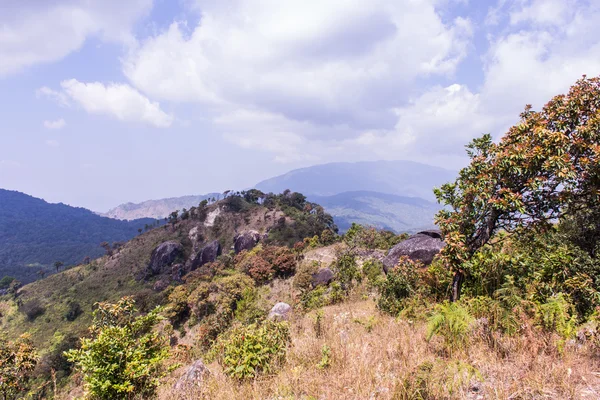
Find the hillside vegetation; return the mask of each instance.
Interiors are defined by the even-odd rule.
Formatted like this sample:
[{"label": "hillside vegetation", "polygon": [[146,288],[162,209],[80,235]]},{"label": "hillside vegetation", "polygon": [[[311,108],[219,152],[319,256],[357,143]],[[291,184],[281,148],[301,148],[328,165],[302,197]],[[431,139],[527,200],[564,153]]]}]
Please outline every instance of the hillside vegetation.
[{"label": "hillside vegetation", "polygon": [[38,271],[53,272],[55,262],[59,261],[66,265],[78,264],[86,257],[97,258],[105,252],[99,245],[103,242],[125,242],[138,234],[138,230],[146,225],[155,223],[154,219],[145,219],[127,222],[101,217],[86,209],[72,207],[62,204],[50,204],[42,200],[19,192],[0,189],[0,277],[11,276],[23,282],[30,282],[39,278]]},{"label": "hillside vegetation", "polygon": [[[329,214],[299,193],[265,194],[256,190],[231,194],[222,201],[172,213],[169,224],[138,236],[113,254],[12,291],[0,301],[0,326],[7,337],[0,340],[0,352],[7,354],[3,376],[14,398],[29,396],[40,398],[143,399],[592,399],[600,398],[600,258],[599,208],[600,185],[600,79],[583,78],[566,95],[554,97],[539,113],[527,107],[520,120],[497,144],[487,134],[467,145],[471,162],[454,180],[435,191],[444,208],[436,215],[441,231],[425,231],[409,236],[354,224],[340,236]],[[75,338],[89,327],[84,339]]]}]

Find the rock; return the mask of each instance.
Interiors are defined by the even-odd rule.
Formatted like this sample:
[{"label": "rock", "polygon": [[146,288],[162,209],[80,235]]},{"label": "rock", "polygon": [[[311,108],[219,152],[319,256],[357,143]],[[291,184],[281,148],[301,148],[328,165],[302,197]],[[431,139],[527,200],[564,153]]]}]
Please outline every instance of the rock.
[{"label": "rock", "polygon": [[416,234],[422,234],[433,238],[442,239],[442,234],[440,230],[427,230],[419,232]]},{"label": "rock", "polygon": [[412,260],[422,262],[425,266],[430,265],[434,258],[445,245],[441,238],[434,237],[436,231],[424,231],[427,233],[418,233],[399,243],[389,250],[389,252],[383,260],[384,270],[386,273],[397,265],[399,259],[403,256],[407,256]]},{"label": "rock", "polygon": [[210,375],[210,371],[208,369],[201,360],[197,360],[186,369],[185,371],[175,384],[174,389],[179,391],[193,388],[194,387],[201,387],[204,380]]},{"label": "rock", "polygon": [[287,320],[289,319],[289,315],[292,309],[290,305],[286,303],[282,302],[278,302],[280,303],[275,304],[269,313],[268,317],[269,319],[273,319],[279,321]]},{"label": "rock", "polygon": [[174,264],[171,268],[171,277],[174,281],[181,282],[182,280],[183,275],[186,273],[184,264],[179,263],[178,264]]},{"label": "rock", "polygon": [[191,229],[188,234],[188,237],[192,244],[193,249],[196,251],[198,248],[198,246],[204,239],[199,227],[196,226]]},{"label": "rock", "polygon": [[220,244],[216,239],[202,247],[202,248],[191,261],[190,270],[192,271],[198,268],[207,263],[216,261],[217,257],[221,255],[222,249]]},{"label": "rock", "polygon": [[316,273],[312,274],[312,287],[322,286],[320,285],[326,286],[330,284],[334,277],[333,271],[329,267],[325,267],[319,269]]},{"label": "rock", "polygon": [[250,250],[255,247],[260,240],[262,236],[256,231],[252,230],[248,230],[235,235],[234,240],[234,250],[236,254],[244,250]]},{"label": "rock", "polygon": [[152,253],[150,262],[146,270],[146,276],[153,276],[159,274],[172,264],[176,259],[182,255],[183,251],[183,246],[179,242],[173,241],[168,241],[161,244],[154,249]]},{"label": "rock", "polygon": [[165,279],[161,279],[161,280],[155,282],[155,283],[153,286],[153,290],[159,292],[160,292],[166,289],[169,285],[169,281]]}]

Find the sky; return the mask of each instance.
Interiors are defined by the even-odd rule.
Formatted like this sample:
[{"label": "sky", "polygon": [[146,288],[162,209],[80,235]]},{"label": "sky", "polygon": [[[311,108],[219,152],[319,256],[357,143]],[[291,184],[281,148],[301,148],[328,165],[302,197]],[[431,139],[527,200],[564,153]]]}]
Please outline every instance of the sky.
[{"label": "sky", "polygon": [[336,161],[392,160],[405,159],[456,169],[466,164],[464,145],[473,138],[489,132],[497,139],[516,122],[526,103],[539,110],[552,96],[565,92],[581,75],[600,76],[600,2],[591,0],[93,0],[0,0],[0,188],[22,191],[43,199],[104,211],[124,202],[245,188],[295,168]]}]

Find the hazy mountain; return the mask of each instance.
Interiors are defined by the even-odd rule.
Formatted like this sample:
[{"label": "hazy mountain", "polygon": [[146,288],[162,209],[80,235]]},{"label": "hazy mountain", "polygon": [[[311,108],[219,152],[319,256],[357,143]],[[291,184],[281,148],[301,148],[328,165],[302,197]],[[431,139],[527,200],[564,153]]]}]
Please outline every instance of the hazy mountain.
[{"label": "hazy mountain", "polygon": [[351,163],[345,162],[324,164],[293,170],[285,174],[259,182],[255,187],[265,192],[279,193],[286,189],[300,192],[306,195],[328,196],[346,192],[359,191],[367,191],[392,194],[401,196],[420,197],[427,200],[435,201],[432,189],[447,182],[455,180],[457,173],[446,169],[409,161],[374,161],[372,162],[359,162]]},{"label": "hazy mountain", "polygon": [[0,189],[0,277],[7,275],[13,276],[22,281],[27,282],[38,278],[37,273],[40,269],[49,269],[55,261],[60,261],[67,265],[78,263],[86,256],[97,257],[103,254],[104,250],[98,245],[102,242],[126,241],[137,235],[137,230],[155,221],[150,219],[127,222],[99,216],[86,209],[73,207],[63,204],[50,204],[43,200],[19,192]]},{"label": "hazy mountain", "polygon": [[375,192],[364,191],[343,192],[332,196],[319,196],[309,195],[308,199],[323,206],[327,212],[331,214],[341,231],[345,231],[353,222],[369,225],[398,232],[413,232],[434,227],[433,220],[434,214],[440,209],[439,205],[420,198],[400,196]]},{"label": "hazy mountain", "polygon": [[128,203],[122,204],[104,213],[99,214],[107,217],[124,220],[132,220],[140,218],[148,218],[161,219],[166,217],[172,212],[176,210],[188,209],[199,204],[204,199],[221,196],[219,193],[211,193],[204,195],[193,195],[153,200],[149,200],[139,203]]}]

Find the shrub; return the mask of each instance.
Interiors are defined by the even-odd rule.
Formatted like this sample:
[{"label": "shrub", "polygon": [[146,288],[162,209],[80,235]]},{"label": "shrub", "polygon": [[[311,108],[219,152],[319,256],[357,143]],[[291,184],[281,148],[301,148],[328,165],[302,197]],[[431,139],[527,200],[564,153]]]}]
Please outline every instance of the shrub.
[{"label": "shrub", "polygon": [[396,315],[401,312],[404,307],[404,300],[417,294],[417,290],[419,283],[419,276],[418,269],[420,265],[405,257],[400,260],[397,267],[389,270],[385,279],[378,286],[380,294],[378,302],[378,306],[381,310],[391,314]]},{"label": "shrub", "polygon": [[225,373],[230,376],[242,380],[256,377],[261,374],[270,374],[285,361],[287,347],[290,341],[289,326],[287,322],[277,322],[268,320],[261,324],[253,324],[246,326],[238,326],[233,329],[224,337],[219,339],[215,350],[219,352],[219,361],[223,365]]},{"label": "shrub", "polygon": [[577,319],[574,310],[573,305],[569,302],[567,298],[562,292],[549,299],[547,303],[536,306],[536,322],[547,332],[555,332],[565,339],[574,336],[577,323]]},{"label": "shrub", "polygon": [[439,335],[443,337],[446,349],[451,353],[455,350],[467,344],[469,339],[468,335],[471,325],[474,320],[465,307],[457,303],[453,303],[445,302],[436,306],[435,311],[428,320],[427,338],[428,342],[435,335]]},{"label": "shrub", "polygon": [[165,340],[153,329],[160,320],[158,308],[143,316],[135,316],[136,310],[132,298],[125,297],[116,304],[100,303],[94,313],[94,322],[90,328],[91,338],[81,338],[81,349],[67,351],[67,359],[75,364],[75,368],[82,373],[86,389],[92,397],[100,399],[115,399],[130,398],[134,395],[146,398],[153,397],[158,383],[158,378],[162,375],[161,364],[168,356],[168,346]]},{"label": "shrub", "polygon": [[345,290],[349,290],[358,282],[362,282],[362,275],[357,263],[355,255],[349,252],[339,254],[335,262],[331,267],[336,275],[336,279],[340,282]]},{"label": "shrub", "polygon": [[66,320],[71,322],[73,321],[83,312],[79,303],[72,301],[70,301],[67,306],[67,310],[64,315]]},{"label": "shrub", "polygon": [[17,398],[18,394],[23,394],[30,374],[34,369],[37,363],[38,358],[36,352],[36,350],[31,341],[29,335],[25,334],[14,341],[8,341],[0,336],[0,391],[4,399],[8,399]]},{"label": "shrub", "polygon": [[33,299],[21,305],[20,309],[26,316],[29,321],[33,321],[39,316],[45,313],[46,309],[45,308],[38,299]]}]

